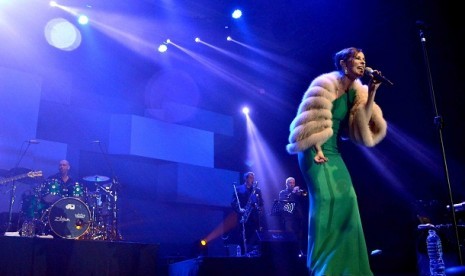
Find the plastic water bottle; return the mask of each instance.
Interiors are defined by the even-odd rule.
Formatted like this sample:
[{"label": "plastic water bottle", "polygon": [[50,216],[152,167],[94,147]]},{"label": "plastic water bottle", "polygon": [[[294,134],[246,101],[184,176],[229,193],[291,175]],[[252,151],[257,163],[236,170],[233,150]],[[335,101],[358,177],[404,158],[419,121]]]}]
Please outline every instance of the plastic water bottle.
[{"label": "plastic water bottle", "polygon": [[434,229],[428,230],[427,242],[427,250],[429,258],[430,272],[430,276],[445,276],[445,265],[443,259],[442,244],[440,238]]},{"label": "plastic water bottle", "polygon": [[241,249],[240,245],[237,245],[236,250],[236,257],[240,257],[241,255]]},{"label": "plastic water bottle", "polygon": [[33,221],[27,221],[27,220],[23,222],[20,232],[20,236],[25,237],[34,237],[35,233],[35,226]]}]

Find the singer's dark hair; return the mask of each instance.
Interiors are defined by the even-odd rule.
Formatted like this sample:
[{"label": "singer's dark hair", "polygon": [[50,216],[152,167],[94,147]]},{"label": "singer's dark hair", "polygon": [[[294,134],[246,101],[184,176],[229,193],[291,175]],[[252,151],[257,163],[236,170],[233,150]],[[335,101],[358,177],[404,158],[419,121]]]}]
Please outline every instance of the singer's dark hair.
[{"label": "singer's dark hair", "polygon": [[355,57],[358,53],[363,52],[363,50],[359,48],[351,47],[349,47],[341,50],[335,54],[333,59],[334,61],[335,66],[338,71],[343,71],[343,69],[340,63],[341,59],[342,60],[347,63],[347,61],[351,58]]}]

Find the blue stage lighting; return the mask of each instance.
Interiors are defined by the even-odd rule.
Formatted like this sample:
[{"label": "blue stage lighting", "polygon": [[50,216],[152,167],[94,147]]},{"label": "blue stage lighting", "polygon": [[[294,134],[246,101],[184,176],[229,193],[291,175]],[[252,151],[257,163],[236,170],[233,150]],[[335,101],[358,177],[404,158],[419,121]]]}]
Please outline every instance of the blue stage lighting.
[{"label": "blue stage lighting", "polygon": [[62,18],[56,18],[49,21],[45,27],[44,32],[47,42],[51,45],[59,49],[67,51],[71,51],[77,48],[81,43],[81,33],[73,24],[66,20]]},{"label": "blue stage lighting", "polygon": [[162,53],[167,51],[168,47],[164,44],[162,44],[158,47],[158,51]]},{"label": "blue stage lighting", "polygon": [[85,25],[89,22],[89,18],[85,15],[80,15],[78,18],[78,20],[79,24],[84,25]]},{"label": "blue stage lighting", "polygon": [[233,11],[232,16],[234,19],[239,19],[242,15],[242,11],[238,9],[237,9]]}]

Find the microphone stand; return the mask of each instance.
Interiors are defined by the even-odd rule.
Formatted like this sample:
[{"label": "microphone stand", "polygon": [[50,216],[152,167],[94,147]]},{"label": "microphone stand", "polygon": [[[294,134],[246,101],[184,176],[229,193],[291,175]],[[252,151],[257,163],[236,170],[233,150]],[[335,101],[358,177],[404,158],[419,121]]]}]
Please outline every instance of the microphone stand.
[{"label": "microphone stand", "polygon": [[[243,219],[241,219],[242,225],[242,234],[244,249],[244,254],[248,253],[247,252],[247,246],[246,233],[245,220]],[[241,207],[239,199],[237,192],[236,186],[233,183],[233,187],[235,194],[239,210],[241,210]]]},{"label": "microphone stand", "polygon": [[[16,187],[16,181],[12,181],[12,188],[10,194],[10,200],[8,216],[8,223],[5,232],[9,232],[12,225],[12,220],[13,206],[15,201]],[[20,163],[28,150],[29,146],[30,148],[31,142],[26,140],[27,144],[27,145],[24,151],[22,151],[25,142],[21,145],[20,152],[20,154],[13,170],[13,171],[18,168]]]},{"label": "microphone stand", "polygon": [[461,250],[459,240],[459,236],[456,217],[452,192],[448,169],[442,132],[443,124],[443,118],[439,115],[433,85],[432,77],[429,60],[427,52],[425,35],[423,27],[425,27],[425,23],[417,20],[416,24],[419,29],[420,40],[423,52],[423,56],[426,68],[426,70],[430,95],[433,105],[435,117],[434,118],[434,122],[438,130],[439,137],[442,155],[445,174],[449,195],[450,204],[451,208],[453,225],[455,232],[455,236],[457,244],[458,254],[460,265],[463,265],[462,258]]},{"label": "microphone stand", "polygon": [[[111,212],[112,215],[111,218],[110,240],[123,240],[122,236],[119,231],[118,220],[119,220],[118,211],[119,211],[118,204],[118,195],[120,184],[115,174],[110,162],[108,158],[108,152],[102,147],[102,143],[99,141],[98,143],[100,151],[101,151],[104,157],[105,161],[111,172],[111,179],[112,183],[109,190],[113,189],[113,194],[110,190],[111,199],[112,197]],[[105,188],[104,191],[108,192]]]}]

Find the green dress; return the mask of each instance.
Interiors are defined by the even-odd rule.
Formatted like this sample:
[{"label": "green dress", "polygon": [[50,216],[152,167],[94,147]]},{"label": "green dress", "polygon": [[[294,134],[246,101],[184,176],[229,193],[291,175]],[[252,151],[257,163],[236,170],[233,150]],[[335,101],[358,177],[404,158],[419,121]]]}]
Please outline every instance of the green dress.
[{"label": "green dress", "polygon": [[340,125],[346,123],[347,117],[355,96],[355,90],[350,90],[334,101],[332,110],[334,135],[322,146],[324,155],[328,158],[327,162],[319,165],[314,162],[315,151],[313,147],[298,154],[299,165],[309,190],[309,215],[308,250],[307,265],[312,275],[318,276],[322,275],[331,276],[351,275],[358,276],[373,275],[370,269],[367,250],[358,207],[356,194],[348,171],[338,149],[337,141],[340,136]]}]

